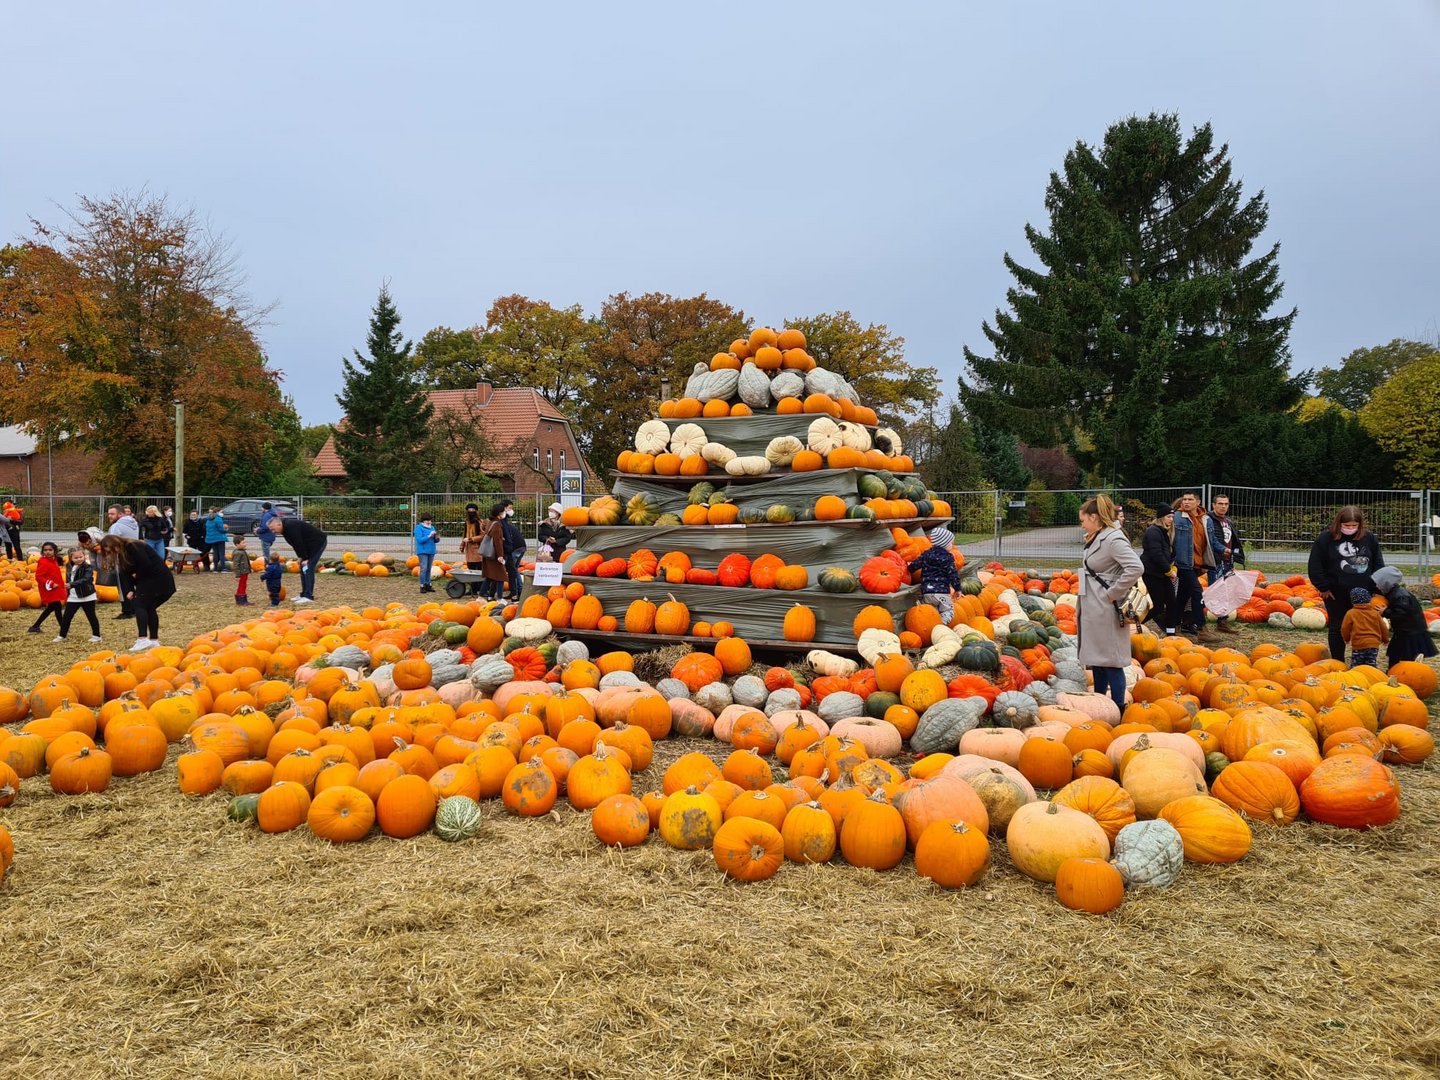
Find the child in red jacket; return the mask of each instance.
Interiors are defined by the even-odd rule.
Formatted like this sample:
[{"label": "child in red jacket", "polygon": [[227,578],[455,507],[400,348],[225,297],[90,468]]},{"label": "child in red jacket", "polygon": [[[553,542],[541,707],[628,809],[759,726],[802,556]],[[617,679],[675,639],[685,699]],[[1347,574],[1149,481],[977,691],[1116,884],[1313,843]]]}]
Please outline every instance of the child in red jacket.
[{"label": "child in red jacket", "polygon": [[58,560],[58,548],[53,542],[44,542],[41,547],[41,555],[36,565],[35,578],[43,608],[38,618],[29,629],[28,633],[39,633],[45,620],[53,614],[58,625],[60,621],[66,594],[64,574]]}]

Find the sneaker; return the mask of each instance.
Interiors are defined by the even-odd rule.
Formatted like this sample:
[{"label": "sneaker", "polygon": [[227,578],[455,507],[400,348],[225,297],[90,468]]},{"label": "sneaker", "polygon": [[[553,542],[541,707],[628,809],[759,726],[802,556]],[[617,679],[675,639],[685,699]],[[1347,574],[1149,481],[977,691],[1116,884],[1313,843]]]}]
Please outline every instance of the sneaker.
[{"label": "sneaker", "polygon": [[27,629],[27,633],[33,634],[37,634],[41,632],[41,628],[37,626],[33,626]]},{"label": "sneaker", "polygon": [[314,603],[313,599],[301,596],[294,599],[293,603],[298,605],[301,604],[305,604]]},{"label": "sneaker", "polygon": [[60,635],[52,638],[52,643],[63,643],[67,640],[64,635]]},{"label": "sneaker", "polygon": [[130,652],[141,652],[151,647],[151,641],[147,638],[138,638],[134,644],[129,649]]},{"label": "sneaker", "polygon": [[[98,643],[102,641],[102,637],[97,635],[93,635],[88,639],[92,643]],[[56,639],[59,640],[64,640],[62,639]]]}]

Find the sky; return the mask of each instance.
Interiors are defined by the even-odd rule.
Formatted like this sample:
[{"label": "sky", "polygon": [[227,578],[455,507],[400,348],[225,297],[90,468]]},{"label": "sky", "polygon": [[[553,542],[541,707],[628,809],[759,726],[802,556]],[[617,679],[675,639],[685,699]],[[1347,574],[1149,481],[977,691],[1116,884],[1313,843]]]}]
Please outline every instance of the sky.
[{"label": "sky", "polygon": [[362,344],[378,289],[387,280],[409,336],[482,322],[492,298],[516,292],[593,312],[614,292],[706,293],[742,309],[757,324],[844,309],[905,337],[909,361],[938,368],[949,393],[1011,282],[1002,255],[1035,265],[1022,234],[1027,221],[1043,227],[1045,182],[1078,140],[1097,145],[1110,124],[1128,115],[1176,111],[1186,130],[1210,121],[1247,193],[1265,191],[1285,289],[1282,304],[1299,310],[1290,341],[1296,370],[1334,364],[1353,348],[1440,333],[1440,63],[1440,4],[1432,0],[1158,3],[750,3],[246,3],[4,3],[10,106],[0,147],[0,238],[28,236],[31,218],[57,222],[78,197],[144,189],[195,211],[234,244],[253,300],[275,307],[260,336],[306,423],[336,421],[341,359]]}]

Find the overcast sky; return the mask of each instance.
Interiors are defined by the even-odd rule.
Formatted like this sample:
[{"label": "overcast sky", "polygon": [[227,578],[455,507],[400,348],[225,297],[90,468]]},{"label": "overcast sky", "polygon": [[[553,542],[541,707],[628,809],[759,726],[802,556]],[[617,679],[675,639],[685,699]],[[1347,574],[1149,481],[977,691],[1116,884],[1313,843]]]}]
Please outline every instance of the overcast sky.
[{"label": "overcast sky", "polygon": [[1026,221],[1042,224],[1046,178],[1078,139],[1093,143],[1121,116],[1176,110],[1186,128],[1211,121],[1248,193],[1265,189],[1288,305],[1300,308],[1291,343],[1297,369],[1333,363],[1355,347],[1435,333],[1440,322],[1440,5],[1433,0],[1376,2],[1046,3],[451,3],[3,4],[9,106],[0,147],[0,236],[27,235],[29,216],[54,221],[76,197],[144,187],[197,210],[236,244],[254,299],[277,304],[262,339],[307,423],[336,420],[340,358],[362,343],[378,287],[387,278],[409,334],[478,323],[494,296],[517,292],[594,311],[611,292],[709,293],[764,323],[843,308],[905,336],[911,362],[939,367],[949,392],[961,370],[961,345],[984,346],[979,326],[1005,298],[1004,251],[1035,264],[1021,235]]}]

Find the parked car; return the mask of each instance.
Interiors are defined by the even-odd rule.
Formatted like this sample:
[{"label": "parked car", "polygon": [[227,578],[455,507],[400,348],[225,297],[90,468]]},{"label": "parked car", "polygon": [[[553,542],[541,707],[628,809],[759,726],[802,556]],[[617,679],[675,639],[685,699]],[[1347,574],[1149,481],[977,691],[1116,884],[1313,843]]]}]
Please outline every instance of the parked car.
[{"label": "parked car", "polygon": [[273,509],[277,510],[284,516],[298,516],[298,511],[294,505],[284,501],[253,499],[239,499],[221,507],[220,511],[225,520],[227,531],[233,535],[241,535],[250,536],[255,534],[255,526],[264,512],[263,505],[265,501],[270,501]]}]

